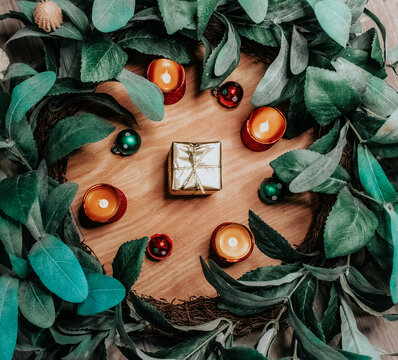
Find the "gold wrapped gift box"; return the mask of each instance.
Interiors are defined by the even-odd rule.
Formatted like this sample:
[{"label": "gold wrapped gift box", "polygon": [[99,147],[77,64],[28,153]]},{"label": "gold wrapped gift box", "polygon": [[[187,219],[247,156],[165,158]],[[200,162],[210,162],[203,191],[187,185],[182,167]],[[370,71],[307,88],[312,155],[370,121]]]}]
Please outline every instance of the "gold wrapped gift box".
[{"label": "gold wrapped gift box", "polygon": [[209,195],[222,189],[222,169],[221,142],[204,142],[200,143],[178,142],[173,142],[169,153],[168,164],[169,192],[173,195]]}]

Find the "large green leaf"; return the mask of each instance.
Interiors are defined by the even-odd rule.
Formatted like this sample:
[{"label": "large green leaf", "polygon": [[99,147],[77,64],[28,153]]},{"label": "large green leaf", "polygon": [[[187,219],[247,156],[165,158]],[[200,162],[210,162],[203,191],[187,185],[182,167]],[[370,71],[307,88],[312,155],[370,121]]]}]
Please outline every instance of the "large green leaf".
[{"label": "large green leaf", "polygon": [[12,268],[19,278],[24,279],[28,277],[32,274],[32,272],[27,261],[24,259],[11,254],[9,254],[9,257]]},{"label": "large green leaf", "polygon": [[9,255],[14,255],[22,258],[22,231],[20,223],[15,221],[7,216],[0,213],[0,241],[3,243],[4,247]]},{"label": "large green leaf", "polygon": [[308,353],[318,360],[345,360],[347,359],[336,350],[326,344],[312,333],[300,320],[295,313],[291,304],[290,303],[289,310],[289,320],[290,324],[303,347]]},{"label": "large green leaf", "polygon": [[81,80],[84,82],[97,82],[109,80],[117,77],[117,76],[126,64],[128,57],[126,53],[121,49],[119,45],[114,42],[106,35],[96,34],[83,43],[82,49],[81,66]]},{"label": "large green leaf", "polygon": [[378,130],[374,136],[369,139],[370,141],[375,142],[382,144],[394,144],[398,143],[398,110],[397,108]]},{"label": "large green leaf", "polygon": [[[299,174],[322,156],[322,155],[316,152],[308,150],[294,150],[281,155],[270,163],[276,174],[283,182],[288,183],[292,182]],[[339,165],[334,172],[324,183],[317,187],[310,190],[317,192],[322,192],[330,194],[332,193],[336,193],[347,184],[349,177],[348,173]]]},{"label": "large green leaf", "polygon": [[158,86],[149,81],[145,78],[127,70],[123,69],[117,76],[117,80],[121,82],[126,89],[131,100],[143,114],[153,121],[161,121],[164,116],[164,100],[163,95]]},{"label": "large green leaf", "polygon": [[55,31],[51,32],[51,36],[52,35],[64,38],[76,40],[81,41],[83,40],[83,36],[79,30],[72,24],[68,22],[63,22],[61,26],[57,29]]},{"label": "large green leaf", "polygon": [[354,353],[359,354],[371,356],[373,360],[380,360],[380,353],[374,348],[366,337],[358,330],[354,314],[344,298],[341,298],[340,314],[341,320],[342,346],[343,350],[349,351]]},{"label": "large green leaf", "polygon": [[347,255],[357,251],[368,243],[374,235],[378,222],[377,218],[373,212],[368,209],[362,201],[351,194],[346,186],[340,192],[331,212],[327,219],[324,234],[325,257],[330,258]]},{"label": "large green leaf", "polygon": [[87,17],[85,13],[79,7],[75,5],[69,0],[51,0],[56,3],[71,20],[79,29],[80,31],[84,33],[88,31],[90,29],[90,25]]},{"label": "large green leaf", "polygon": [[245,11],[249,16],[255,23],[259,23],[263,21],[267,13],[268,7],[268,0],[238,0],[240,4]]},{"label": "large green leaf", "polygon": [[105,138],[115,130],[115,126],[92,114],[82,114],[63,119],[57,123],[51,132],[44,153],[48,164],[55,162],[85,144],[99,141]]},{"label": "large green leaf", "polygon": [[28,216],[38,193],[38,187],[37,174],[34,172],[29,172],[24,174],[6,178],[0,182],[0,192],[2,195],[0,198],[0,209],[7,215],[13,219],[25,224],[28,220]]},{"label": "large green leaf", "polygon": [[95,27],[100,31],[106,33],[112,32],[121,28],[125,26],[134,14],[135,10],[135,0],[94,0],[92,11],[92,20]]},{"label": "large green leaf", "polygon": [[275,29],[275,25],[270,21],[264,21],[263,23],[257,24],[241,23],[233,22],[235,27],[240,35],[256,42],[262,45],[274,47],[278,47],[279,43],[278,36]]},{"label": "large green leaf", "polygon": [[141,271],[141,269],[147,244],[149,240],[147,237],[139,239],[130,241],[123,244],[119,249],[114,259],[112,264],[113,272],[113,276],[117,279],[121,281],[125,287],[128,292],[136,281]]},{"label": "large green leaf", "polygon": [[267,360],[267,358],[265,357],[252,347],[248,346],[235,346],[228,349],[221,348],[222,359],[225,360],[239,360],[243,359],[248,360]]},{"label": "large green leaf", "polygon": [[299,74],[305,70],[308,64],[309,56],[309,52],[308,43],[306,39],[303,35],[298,32],[296,27],[294,24],[293,28],[291,45],[290,54],[290,66],[291,72],[295,75]]},{"label": "large green leaf", "polygon": [[88,295],[88,286],[86,277],[77,259],[71,250],[59,239],[51,235],[47,235],[43,240],[34,244],[29,254],[29,260],[33,269],[39,277],[43,284],[52,292],[66,301],[77,303],[84,301]]},{"label": "large green leaf", "polygon": [[19,8],[25,15],[30,21],[31,23],[35,23],[34,22],[33,12],[36,6],[36,5],[34,2],[21,0],[17,2],[17,4]]},{"label": "large green leaf", "polygon": [[279,98],[288,81],[288,63],[289,59],[288,55],[289,51],[289,45],[282,30],[281,35],[281,47],[278,56],[268,68],[264,76],[260,81],[254,93],[251,101],[253,106],[258,107],[270,104]]},{"label": "large green leaf", "polygon": [[381,166],[370,151],[366,145],[359,144],[358,149],[358,170],[360,181],[366,192],[374,198],[385,203],[396,200],[396,193],[394,189]]},{"label": "large green leaf", "polygon": [[74,183],[65,183],[58,186],[51,191],[43,206],[43,222],[44,228],[46,232],[51,234],[55,234],[59,228],[73,201],[75,197],[78,190],[78,185]]},{"label": "large green leaf", "polygon": [[327,154],[323,155],[300,173],[289,185],[289,190],[294,193],[304,192],[305,191],[314,189],[326,182],[334,173],[339,165],[343,150],[347,142],[346,138],[348,129],[348,123],[341,128],[339,139],[334,149],[333,149]]},{"label": "large green leaf", "polygon": [[56,79],[56,76],[54,72],[42,72],[26,80],[15,87],[12,93],[11,102],[6,115],[5,126],[6,134],[12,138],[17,133],[19,125],[30,108],[35,105],[44,97],[54,84]]},{"label": "large green leaf", "polygon": [[349,37],[351,25],[352,16],[350,8],[345,4],[338,0],[324,0],[317,2],[314,8],[315,14],[319,23],[325,32],[334,40],[339,44],[344,47],[346,47]]},{"label": "large green leaf", "polygon": [[126,289],[119,281],[111,277],[102,274],[94,273],[87,273],[88,291],[88,296],[86,300],[78,305],[77,313],[84,316],[93,315],[109,309],[120,303],[124,298],[126,294]]},{"label": "large green leaf", "polygon": [[11,360],[13,357],[14,349],[16,345],[18,329],[18,287],[19,281],[11,276],[0,276],[0,304],[3,304],[0,307],[0,358],[6,360]]},{"label": "large green leaf", "polygon": [[89,352],[90,352],[91,342],[92,341],[91,336],[84,338],[68,355],[64,356],[61,360],[73,360],[88,359],[90,355]]},{"label": "large green leaf", "polygon": [[184,28],[189,29],[196,29],[196,23],[195,19],[197,10],[196,1],[190,0],[158,0],[159,8],[161,12],[164,23],[168,34],[172,34]]},{"label": "large green leaf", "polygon": [[305,90],[304,92],[305,102],[308,110],[321,125],[326,125],[345,114],[354,111],[359,105],[361,100],[358,94],[350,85],[346,80],[343,73],[338,73],[314,67],[308,67],[306,74]]},{"label": "large green leaf", "polygon": [[327,134],[318,139],[308,148],[309,150],[317,152],[321,154],[325,154],[331,151],[337,144],[337,143],[339,136],[340,122],[336,121],[333,126]]},{"label": "large green leaf", "polygon": [[[71,249],[74,253],[83,269],[86,275],[87,274],[92,273],[103,274],[104,271],[100,262],[92,255],[86,252],[86,251],[79,247],[72,246]],[[81,243],[79,242],[78,246]]]},{"label": "large green leaf", "polygon": [[14,63],[10,65],[9,66],[5,74],[1,81],[4,82],[11,79],[16,77],[20,77],[36,75],[38,74],[37,71],[28,65],[23,63]]},{"label": "large green leaf", "polygon": [[22,314],[28,321],[37,326],[43,328],[48,328],[52,326],[55,320],[55,310],[53,298],[49,292],[41,288],[39,284],[33,281],[21,281],[19,288],[19,307]]},{"label": "large green leaf", "polygon": [[387,212],[390,218],[390,230],[394,248],[393,257],[393,264],[392,271],[390,279],[390,288],[392,300],[395,304],[398,303],[398,214],[394,210],[387,207]]},{"label": "large green leaf", "polygon": [[181,64],[186,64],[195,60],[195,56],[191,42],[180,36],[170,36],[166,34],[164,30],[151,24],[152,25],[137,29],[135,28],[124,33],[119,38],[118,44],[122,47],[136,50],[141,53],[166,57]]},{"label": "large green leaf", "polygon": [[286,239],[275,230],[267,224],[257,215],[251,211],[249,211],[249,225],[255,237],[256,244],[263,253],[270,257],[278,259],[290,263],[298,261],[303,261],[311,259],[311,255],[301,253],[293,249]]},{"label": "large green leaf", "polygon": [[339,312],[339,299],[336,288],[336,284],[332,284],[330,291],[329,301],[320,323],[325,337],[326,343],[329,343],[332,338],[340,332],[340,328],[339,321],[340,323]]},{"label": "large green leaf", "polygon": [[197,3],[197,7],[198,27],[197,25],[199,35],[203,34],[212,15],[216,8],[218,1],[219,0],[198,0]]}]

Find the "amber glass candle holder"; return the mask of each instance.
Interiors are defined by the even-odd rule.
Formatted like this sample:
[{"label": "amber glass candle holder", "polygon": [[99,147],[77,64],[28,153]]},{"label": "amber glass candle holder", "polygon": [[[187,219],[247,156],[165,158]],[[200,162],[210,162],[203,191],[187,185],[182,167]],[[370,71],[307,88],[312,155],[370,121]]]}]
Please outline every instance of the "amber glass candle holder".
[{"label": "amber glass candle holder", "polygon": [[90,187],[85,193],[83,197],[83,208],[86,215],[92,221],[99,223],[111,223],[120,219],[126,211],[127,207],[127,200],[123,192],[114,186],[107,184],[97,184]]},{"label": "amber glass candle holder", "polygon": [[164,104],[169,105],[177,103],[184,96],[186,88],[186,80],[185,71],[183,66],[169,59],[162,58],[162,59],[153,60],[148,67],[147,72],[147,76],[148,80],[156,84],[162,92],[164,96]]},{"label": "amber glass candle holder", "polygon": [[230,222],[223,223],[216,227],[212,234],[211,241],[212,249],[221,261],[225,263],[235,263],[240,262],[248,258],[252,252],[254,245],[253,236],[250,230],[245,226],[241,224]]},{"label": "amber glass candle holder", "polygon": [[256,151],[263,151],[268,149],[284,136],[287,124],[285,116],[276,108],[268,107],[261,107],[254,110],[249,117],[243,124],[241,131],[241,138],[244,145],[251,150]]}]

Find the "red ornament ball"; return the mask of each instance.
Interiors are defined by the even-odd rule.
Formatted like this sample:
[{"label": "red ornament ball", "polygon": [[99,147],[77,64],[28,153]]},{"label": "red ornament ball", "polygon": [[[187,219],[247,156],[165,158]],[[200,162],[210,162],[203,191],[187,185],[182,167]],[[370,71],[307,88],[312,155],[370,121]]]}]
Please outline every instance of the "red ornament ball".
[{"label": "red ornament ball", "polygon": [[243,89],[241,85],[236,82],[230,81],[225,83],[216,89],[216,95],[220,104],[226,107],[231,108],[238,106],[243,97]]},{"label": "red ornament ball", "polygon": [[173,246],[172,240],[165,234],[156,234],[152,236],[151,237],[147,246],[147,254],[152,258],[156,260],[161,260],[169,256],[171,253]]}]

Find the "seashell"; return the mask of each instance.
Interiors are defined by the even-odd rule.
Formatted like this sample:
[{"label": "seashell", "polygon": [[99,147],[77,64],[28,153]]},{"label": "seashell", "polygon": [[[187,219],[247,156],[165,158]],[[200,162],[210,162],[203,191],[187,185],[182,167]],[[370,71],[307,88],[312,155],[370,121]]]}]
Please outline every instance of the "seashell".
[{"label": "seashell", "polygon": [[34,20],[38,27],[42,29],[47,32],[54,31],[62,25],[63,19],[62,11],[56,3],[47,0],[43,0],[43,1],[37,4],[34,10]]}]

